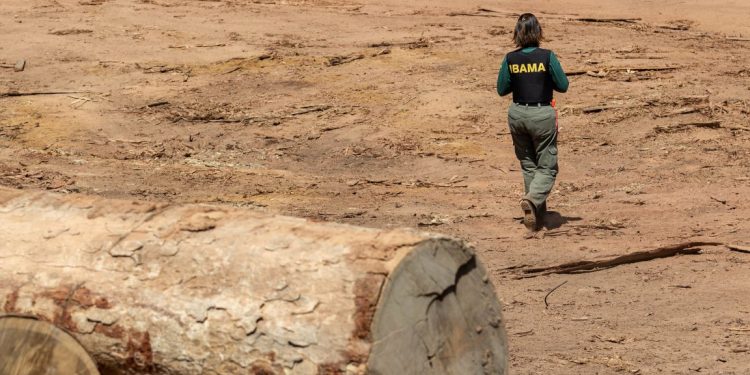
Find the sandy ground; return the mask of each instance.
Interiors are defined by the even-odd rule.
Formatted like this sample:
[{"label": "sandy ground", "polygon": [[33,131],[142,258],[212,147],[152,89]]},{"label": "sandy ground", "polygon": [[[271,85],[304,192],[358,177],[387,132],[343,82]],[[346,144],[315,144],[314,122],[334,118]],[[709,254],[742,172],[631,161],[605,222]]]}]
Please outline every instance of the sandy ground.
[{"label": "sandy ground", "polygon": [[[0,67],[0,92],[70,91],[75,93],[0,98],[0,184],[14,187],[182,202],[213,202],[303,217],[375,227],[412,227],[451,234],[472,241],[489,269],[504,304],[514,374],[750,374],[750,256],[721,246],[703,246],[702,253],[641,262],[590,273],[519,278],[527,268],[581,260],[591,260],[695,240],[749,245],[750,135],[747,120],[750,109],[750,42],[729,37],[750,37],[750,4],[744,1],[569,1],[564,8],[552,1],[527,1],[528,8],[539,14],[548,37],[545,46],[555,50],[566,70],[591,73],[572,76],[570,93],[559,96],[561,173],[550,203],[549,226],[536,238],[526,240],[518,219],[521,178],[508,133],[505,112],[510,100],[495,95],[496,72],[509,44],[519,2],[419,1],[61,0],[4,0],[0,5],[0,60],[8,64],[27,58],[25,72]],[[593,23],[574,20],[588,17],[641,18],[635,22]]]}]

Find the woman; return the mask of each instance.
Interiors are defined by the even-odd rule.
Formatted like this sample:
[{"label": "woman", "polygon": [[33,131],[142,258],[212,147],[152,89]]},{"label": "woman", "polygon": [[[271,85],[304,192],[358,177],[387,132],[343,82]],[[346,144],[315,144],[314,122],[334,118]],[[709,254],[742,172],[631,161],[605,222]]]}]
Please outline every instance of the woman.
[{"label": "woman", "polygon": [[553,90],[565,93],[570,85],[558,60],[553,52],[539,47],[543,37],[541,25],[533,14],[527,13],[519,17],[513,36],[513,40],[518,49],[507,54],[502,63],[497,82],[497,90],[500,97],[513,93],[513,102],[509,107],[508,120],[516,155],[520,162],[524,179],[525,195],[521,202],[521,207],[524,213],[524,224],[531,232],[539,229],[543,215],[546,210],[546,200],[554,184],[558,170],[557,149],[557,118],[553,98]]}]

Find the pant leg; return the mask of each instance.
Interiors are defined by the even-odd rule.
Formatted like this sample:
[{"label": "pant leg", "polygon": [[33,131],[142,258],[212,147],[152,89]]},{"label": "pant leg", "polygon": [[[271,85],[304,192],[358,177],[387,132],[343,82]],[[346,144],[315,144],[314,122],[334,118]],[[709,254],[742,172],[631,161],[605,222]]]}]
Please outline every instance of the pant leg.
[{"label": "pant leg", "polygon": [[529,118],[527,121],[527,127],[534,144],[536,159],[536,169],[526,196],[536,207],[541,207],[546,206],[546,200],[554,185],[558,171],[558,161],[556,116],[554,108],[547,106],[543,107],[529,108]]},{"label": "pant leg", "polygon": [[537,169],[537,157],[532,136],[528,133],[524,119],[526,117],[519,107],[512,104],[508,116],[508,122],[514,146],[516,157],[520,162],[524,183],[525,193],[528,194]]}]

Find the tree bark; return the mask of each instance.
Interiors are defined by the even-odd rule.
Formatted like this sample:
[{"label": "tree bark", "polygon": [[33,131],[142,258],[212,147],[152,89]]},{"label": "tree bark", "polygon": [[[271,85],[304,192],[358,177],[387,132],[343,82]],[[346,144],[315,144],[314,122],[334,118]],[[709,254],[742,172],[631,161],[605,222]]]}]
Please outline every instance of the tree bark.
[{"label": "tree bark", "polygon": [[383,231],[336,224],[314,223],[301,219],[269,215],[261,212],[208,205],[172,205],[161,203],[114,200],[75,195],[65,196],[0,189],[0,314],[27,315],[51,322],[72,334],[96,361],[102,374],[434,374],[506,374],[507,348],[499,302],[485,271],[472,250],[459,240],[405,230]]}]

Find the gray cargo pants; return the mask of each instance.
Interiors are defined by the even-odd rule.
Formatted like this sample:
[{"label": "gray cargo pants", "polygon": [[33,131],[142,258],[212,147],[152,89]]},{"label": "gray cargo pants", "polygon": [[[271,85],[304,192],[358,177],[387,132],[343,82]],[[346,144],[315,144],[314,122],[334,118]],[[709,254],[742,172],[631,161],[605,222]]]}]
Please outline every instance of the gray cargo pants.
[{"label": "gray cargo pants", "polygon": [[546,200],[553,187],[558,172],[557,129],[556,110],[550,106],[529,106],[512,103],[509,109],[508,116],[508,122],[514,145],[516,156],[520,162],[524,180],[525,198],[532,202],[539,211],[546,209]]}]

